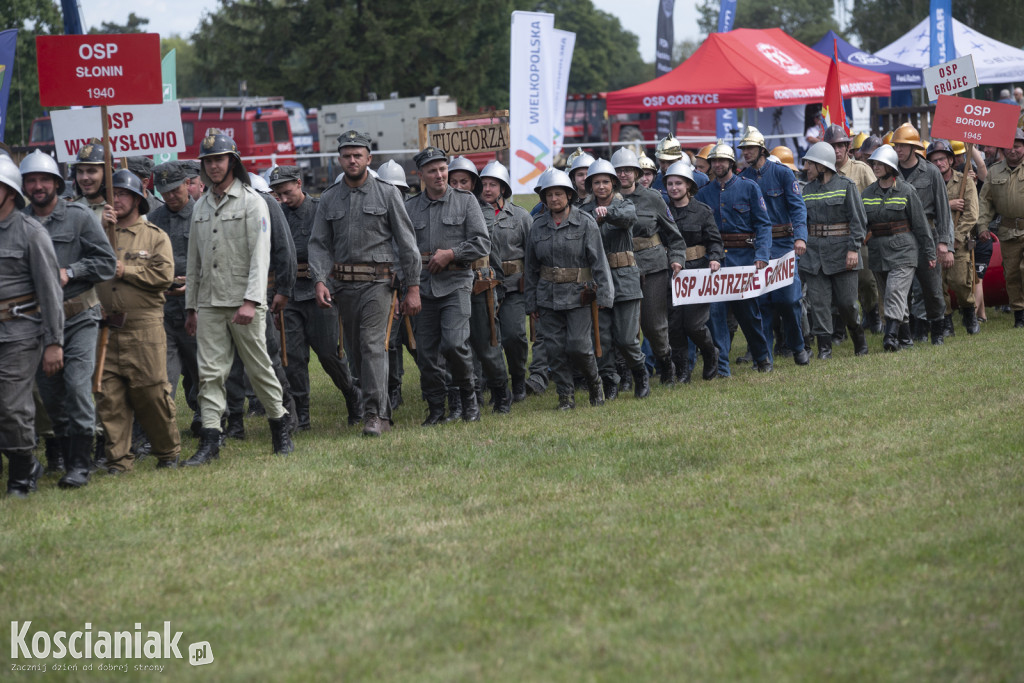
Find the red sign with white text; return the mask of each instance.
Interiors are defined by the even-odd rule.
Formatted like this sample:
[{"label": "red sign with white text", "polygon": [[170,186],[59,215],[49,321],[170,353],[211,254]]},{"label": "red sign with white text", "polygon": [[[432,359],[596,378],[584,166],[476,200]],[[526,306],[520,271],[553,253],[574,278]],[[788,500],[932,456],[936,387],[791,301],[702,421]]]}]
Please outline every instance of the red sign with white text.
[{"label": "red sign with white text", "polygon": [[45,106],[160,104],[163,100],[159,33],[143,33],[139,34],[110,34],[37,36],[36,41],[40,104]]},{"label": "red sign with white text", "polygon": [[940,95],[938,101],[931,129],[931,138],[944,138],[971,143],[1007,148],[1012,146],[1020,112],[1020,107],[1011,104]]}]

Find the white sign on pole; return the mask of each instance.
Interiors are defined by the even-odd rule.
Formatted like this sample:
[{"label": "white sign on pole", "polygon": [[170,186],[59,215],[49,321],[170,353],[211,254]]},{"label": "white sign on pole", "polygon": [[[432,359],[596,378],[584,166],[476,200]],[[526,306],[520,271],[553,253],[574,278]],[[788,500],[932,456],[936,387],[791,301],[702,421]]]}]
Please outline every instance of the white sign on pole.
[{"label": "white sign on pole", "polygon": [[[108,106],[109,133],[113,157],[126,157],[185,151],[179,104],[175,101],[162,104]],[[92,138],[102,138],[102,124],[99,108],[52,110],[51,118],[58,162],[70,162],[75,160],[78,150]]]},{"label": "white sign on pole", "polygon": [[978,82],[972,55],[968,54],[964,56],[936,66],[923,69],[923,75],[926,89],[930,101],[936,101],[940,95],[950,95],[977,87]]},{"label": "white sign on pole", "polygon": [[870,133],[871,129],[871,121],[870,106],[871,98],[867,97],[851,97],[852,118],[850,126],[851,131]]},{"label": "white sign on pole", "polygon": [[513,194],[530,194],[540,174],[552,166],[554,157],[553,142],[556,83],[558,57],[553,48],[554,14],[513,11],[511,23],[510,85],[510,171]]}]

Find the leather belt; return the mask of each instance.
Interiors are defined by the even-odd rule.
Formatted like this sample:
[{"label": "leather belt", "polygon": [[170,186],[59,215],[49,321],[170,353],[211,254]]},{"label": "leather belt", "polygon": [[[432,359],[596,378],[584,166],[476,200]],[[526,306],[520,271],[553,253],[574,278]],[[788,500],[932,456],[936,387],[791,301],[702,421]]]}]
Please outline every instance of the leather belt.
[{"label": "leather belt", "polygon": [[721,233],[723,243],[726,248],[753,248],[754,244],[754,238],[752,233]]},{"label": "leather belt", "polygon": [[[445,270],[476,270],[487,267],[489,263],[489,257],[485,255],[475,260],[468,265],[462,265],[458,264],[454,261],[447,266]],[[432,251],[427,253],[421,253],[421,259],[422,265],[428,265],[433,253]]]},{"label": "leather belt", "polygon": [[66,321],[78,314],[91,308],[100,302],[94,288],[90,289],[77,296],[63,302],[63,307]]},{"label": "leather belt", "polygon": [[777,224],[772,226],[772,239],[792,236],[794,233],[793,227],[791,223],[787,223],[785,224]]},{"label": "leather belt", "polygon": [[906,233],[910,231],[909,221],[891,221],[893,222],[873,223],[868,223],[868,229],[867,238],[876,237],[891,236],[897,234]]},{"label": "leather belt", "polygon": [[563,268],[557,267],[541,266],[540,274],[540,278],[557,284],[576,283],[583,283],[593,280],[592,268]]},{"label": "leather belt", "polygon": [[309,269],[308,263],[301,263],[301,262],[297,264],[297,278],[311,279],[312,275]]},{"label": "leather belt", "polygon": [[392,276],[392,265],[388,263],[373,264],[359,263],[352,264],[342,263],[335,263],[331,273],[333,279],[343,282],[369,282],[390,280]]},{"label": "leather belt", "polygon": [[850,235],[849,222],[844,223],[824,224],[810,224],[808,228],[810,236],[822,238],[829,237],[837,237]]},{"label": "leather belt", "polygon": [[659,234],[656,234],[651,237],[633,237],[633,243],[634,251],[641,251],[661,245],[662,242]]},{"label": "leather belt", "polygon": [[626,251],[622,252],[618,252],[608,253],[607,256],[610,268],[615,269],[632,266],[636,266],[635,254],[631,251]]},{"label": "leather belt", "polygon": [[515,260],[502,262],[502,268],[503,272],[506,277],[512,275],[524,272],[524,259],[519,259]]},{"label": "leather belt", "polygon": [[695,246],[686,248],[685,259],[688,261],[696,260],[706,256],[707,252],[705,245],[697,245]]},{"label": "leather belt", "polygon": [[[34,313],[38,312],[38,305],[35,300],[35,294],[33,293],[7,299],[0,300],[0,322],[9,321],[20,317],[25,314]],[[21,308],[27,304],[29,308]]]}]

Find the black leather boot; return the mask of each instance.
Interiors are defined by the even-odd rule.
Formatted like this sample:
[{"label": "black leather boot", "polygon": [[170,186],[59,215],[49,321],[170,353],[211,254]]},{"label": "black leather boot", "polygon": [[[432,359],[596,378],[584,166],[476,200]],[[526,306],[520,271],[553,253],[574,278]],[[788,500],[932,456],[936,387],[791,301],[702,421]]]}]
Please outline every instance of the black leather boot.
[{"label": "black leather boot", "polygon": [[980,330],[975,307],[971,305],[961,308],[962,321],[966,331],[970,335],[977,334]]},{"label": "black leather boot", "polygon": [[923,342],[927,340],[930,328],[930,326],[927,320],[922,319],[911,316],[911,332],[913,335],[913,340],[916,342]]},{"label": "black leather boot", "polygon": [[460,390],[460,399],[462,407],[462,420],[465,422],[476,422],[480,420],[480,407],[477,398],[477,394],[475,390],[472,389],[468,390]]},{"label": "black leather boot", "polygon": [[31,449],[21,449],[11,450],[6,450],[9,460],[9,468],[7,486],[7,496],[23,498],[36,491],[38,479],[43,475],[43,467],[35,457]]},{"label": "black leather boot", "polygon": [[268,418],[272,440],[273,453],[279,455],[288,455],[294,451],[294,445],[292,441],[290,432],[288,428],[289,417],[287,414],[278,419]]},{"label": "black leather boot", "polygon": [[628,392],[633,390],[633,384],[632,375],[629,370],[624,359],[618,354],[616,361],[616,371],[620,378],[620,384],[618,388],[623,393]]},{"label": "black leather boot", "polygon": [[559,394],[559,403],[557,409],[560,411],[567,411],[575,408],[574,396],[571,394]]},{"label": "black leather boot", "polygon": [[660,382],[663,386],[675,384],[675,372],[673,363],[670,354],[658,359],[658,370]]},{"label": "black leather boot", "polygon": [[266,415],[265,409],[262,405],[258,398],[254,396],[249,399],[249,408],[247,414],[248,417],[261,417]]},{"label": "black leather boot", "polygon": [[451,423],[461,420],[463,412],[462,408],[461,393],[457,387],[453,387],[448,390],[448,400],[449,412],[448,416],[444,419],[444,423]]},{"label": "black leather boot", "polygon": [[397,386],[389,391],[389,400],[392,412],[396,411],[403,403],[403,399],[401,386]]},{"label": "black leather boot", "polygon": [[107,461],[105,446],[105,435],[101,432],[97,432],[95,439],[95,449],[94,456],[90,464],[90,471],[95,472],[99,470],[105,470]]},{"label": "black leather boot", "polygon": [[358,425],[363,419],[362,396],[361,389],[357,386],[353,385],[348,393],[344,394],[348,416],[348,425],[353,426]]},{"label": "black leather boot", "polygon": [[855,352],[855,356],[862,356],[867,355],[869,351],[868,346],[863,328],[858,325],[856,325],[849,328],[850,337],[853,342]]},{"label": "black leather boot", "polygon": [[244,417],[242,413],[229,413],[227,417],[227,424],[225,432],[227,437],[240,440],[244,440],[246,437],[244,423]]},{"label": "black leather boot", "polygon": [[309,408],[309,400],[308,396],[299,398],[293,396],[295,404],[296,414],[296,429],[299,431],[306,431],[311,429],[311,424]]},{"label": "black leather boot", "polygon": [[846,340],[847,335],[845,326],[841,316],[837,315],[833,315],[833,333],[831,337],[832,344],[837,345]]},{"label": "black leather boot", "polygon": [[67,438],[65,437],[45,438],[45,456],[46,462],[45,473],[59,473],[65,471],[66,464]]},{"label": "black leather boot", "polygon": [[945,322],[944,318],[930,322],[931,342],[934,345],[943,345]]},{"label": "black leather boot", "polygon": [[832,344],[835,337],[832,335],[825,334],[823,335],[818,335],[817,338],[818,351],[817,358],[820,360],[830,359],[832,355]]},{"label": "black leather boot", "polygon": [[185,466],[198,466],[208,464],[210,461],[219,457],[219,449],[221,441],[221,434],[220,430],[203,428],[200,437],[200,444],[195,454],[184,463]]},{"label": "black leather boot", "polygon": [[591,381],[588,387],[589,395],[589,399],[591,406],[598,407],[604,405],[605,399],[603,388],[603,384],[599,378],[595,381]]},{"label": "black leather boot", "polygon": [[69,455],[66,462],[67,470],[63,477],[58,481],[58,486],[65,489],[74,488],[80,488],[88,484],[90,476],[91,454],[93,444],[91,435],[76,435],[68,437],[69,445]]},{"label": "black leather boot", "polygon": [[951,337],[955,336],[955,332],[953,320],[953,315],[950,313],[944,317],[943,324],[944,322],[943,335],[945,337]]},{"label": "black leather boot", "polygon": [[702,380],[713,380],[718,376],[719,352],[717,348],[713,344],[709,347],[701,349],[703,364]]},{"label": "black leather boot", "polygon": [[632,376],[635,398],[640,399],[647,398],[650,394],[650,384],[646,364],[642,364],[638,367],[630,371]]},{"label": "black leather boot", "polygon": [[525,377],[511,377],[512,395],[512,402],[517,403],[525,400],[526,396],[526,386]]},{"label": "black leather boot", "polygon": [[491,392],[493,405],[493,412],[497,414],[509,414],[511,410],[512,398],[507,385],[505,384],[498,387],[492,388]]},{"label": "black leather boot", "polygon": [[443,400],[439,402],[428,402],[428,414],[421,426],[433,426],[444,422],[445,410],[445,406]]},{"label": "black leather boot", "polygon": [[618,383],[606,378],[602,380],[605,397],[609,400],[616,400],[618,393]]},{"label": "black leather boot", "polygon": [[687,356],[681,359],[673,361],[675,368],[676,381],[681,384],[690,384],[693,369]]},{"label": "black leather boot", "polygon": [[1024,328],[1024,310],[1014,310],[1014,328]]},{"label": "black leather boot", "polygon": [[900,322],[898,330],[898,341],[901,349],[912,349],[914,346],[914,341],[910,323],[906,322]]},{"label": "black leather boot", "polygon": [[883,341],[883,349],[887,352],[895,352],[899,351],[900,345],[898,338],[900,325],[900,321],[886,317]]}]

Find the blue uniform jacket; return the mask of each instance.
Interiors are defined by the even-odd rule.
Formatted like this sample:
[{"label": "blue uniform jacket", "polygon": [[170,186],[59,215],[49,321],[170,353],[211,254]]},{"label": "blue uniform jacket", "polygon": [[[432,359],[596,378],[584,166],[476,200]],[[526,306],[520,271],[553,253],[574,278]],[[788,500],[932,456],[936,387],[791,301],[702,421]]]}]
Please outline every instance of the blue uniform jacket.
[{"label": "blue uniform jacket", "polygon": [[718,181],[710,182],[698,191],[696,199],[712,208],[721,234],[738,233],[752,233],[754,237],[754,249],[728,248],[723,266],[751,265],[756,261],[770,261],[772,243],[771,232],[771,223],[761,191],[756,182],[733,175],[723,188]]},{"label": "blue uniform jacket", "polygon": [[793,173],[787,166],[773,162],[767,161],[759,171],[752,166],[745,169],[740,175],[757,183],[761,190],[772,226],[777,226],[790,223],[794,234],[781,237],[772,237],[771,258],[779,258],[793,249],[795,240],[799,239],[806,242],[808,238],[806,215],[806,208],[800,188]]}]

